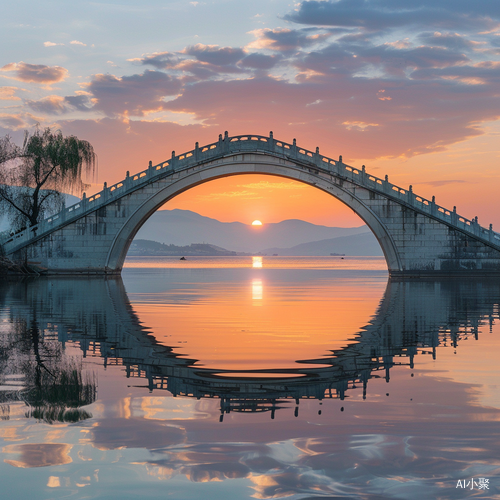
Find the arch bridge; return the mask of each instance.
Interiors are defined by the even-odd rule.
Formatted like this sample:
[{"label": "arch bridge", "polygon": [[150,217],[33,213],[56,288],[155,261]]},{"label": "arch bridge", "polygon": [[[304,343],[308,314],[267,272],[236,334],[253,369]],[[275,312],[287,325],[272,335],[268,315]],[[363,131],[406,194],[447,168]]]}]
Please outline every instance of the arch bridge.
[{"label": "arch bridge", "polygon": [[274,175],[306,183],[330,194],[344,203],[360,216],[375,235],[384,253],[390,276],[453,275],[500,275],[500,234],[479,225],[477,218],[470,220],[437,204],[414,193],[411,188],[405,189],[370,174],[363,168],[358,169],[343,163],[341,155],[337,161],[321,155],[318,148],[313,152],[285,142],[274,139],[272,132],[269,137],[253,135],[228,136],[227,131],[218,141],[201,147],[196,143],[195,149],[171,158],[134,175],[127,174],[125,179],[93,195],[27,229],[8,238],[2,243],[6,255],[35,262],[52,274],[119,274],[134,236],[146,220],[169,199],[199,184],[215,179],[233,175],[254,173]]}]

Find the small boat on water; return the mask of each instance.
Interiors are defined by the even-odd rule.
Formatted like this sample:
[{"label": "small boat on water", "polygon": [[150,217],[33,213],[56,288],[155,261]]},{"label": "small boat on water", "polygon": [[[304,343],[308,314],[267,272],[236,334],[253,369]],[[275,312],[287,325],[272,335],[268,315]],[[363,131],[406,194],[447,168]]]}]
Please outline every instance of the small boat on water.
[{"label": "small boat on water", "polygon": [[179,259],[182,261],[183,261],[187,260],[184,256]]}]

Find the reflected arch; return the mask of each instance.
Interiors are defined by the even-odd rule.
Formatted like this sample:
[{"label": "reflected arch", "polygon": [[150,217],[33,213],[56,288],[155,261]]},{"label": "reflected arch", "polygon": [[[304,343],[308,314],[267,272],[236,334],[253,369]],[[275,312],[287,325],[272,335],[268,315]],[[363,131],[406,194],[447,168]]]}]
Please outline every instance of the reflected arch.
[{"label": "reflected arch", "polygon": [[382,249],[389,270],[401,270],[401,263],[393,240],[385,225],[361,198],[329,179],[324,178],[313,173],[303,171],[299,166],[291,164],[285,165],[280,159],[268,155],[244,154],[226,158],[222,164],[210,165],[203,170],[203,176],[198,172],[193,172],[165,187],[149,198],[132,213],[114,239],[107,258],[106,267],[110,269],[121,269],[125,260],[129,248],[136,234],[149,217],[168,201],[180,194],[200,184],[225,177],[249,174],[264,174],[301,182],[324,191],[343,203],[354,211],[366,224],[374,234]]}]

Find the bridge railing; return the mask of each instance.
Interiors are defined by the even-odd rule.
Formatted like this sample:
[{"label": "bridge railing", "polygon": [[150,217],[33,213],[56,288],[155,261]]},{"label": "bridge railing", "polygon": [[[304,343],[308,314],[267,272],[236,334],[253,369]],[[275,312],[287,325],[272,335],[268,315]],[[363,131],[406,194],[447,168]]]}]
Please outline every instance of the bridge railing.
[{"label": "bridge railing", "polygon": [[197,142],[193,150],[177,155],[173,150],[171,158],[156,165],[149,164],[148,168],[133,175],[128,174],[123,180],[108,187],[104,182],[104,189],[88,198],[84,196],[79,202],[44,220],[36,225],[10,236],[3,244],[6,251],[25,244],[35,237],[39,238],[65,224],[93,212],[114,200],[130,193],[146,184],[172,174],[190,169],[202,162],[219,159],[227,155],[247,152],[263,152],[281,156],[292,161],[296,161],[314,174],[331,176],[348,180],[353,183],[379,193],[463,231],[500,247],[500,234],[492,231],[492,225],[487,229],[479,225],[477,217],[471,220],[457,214],[455,208],[451,211],[436,204],[434,199],[428,200],[413,193],[412,188],[406,189],[390,183],[387,176],[382,179],[367,173],[364,166],[359,169],[343,163],[341,155],[337,160],[321,155],[317,147],[315,152],[297,146],[294,138],[292,144],[274,139],[272,132],[269,137],[257,135],[242,135],[230,137],[226,131],[223,138],[221,134],[218,141],[200,147]]}]

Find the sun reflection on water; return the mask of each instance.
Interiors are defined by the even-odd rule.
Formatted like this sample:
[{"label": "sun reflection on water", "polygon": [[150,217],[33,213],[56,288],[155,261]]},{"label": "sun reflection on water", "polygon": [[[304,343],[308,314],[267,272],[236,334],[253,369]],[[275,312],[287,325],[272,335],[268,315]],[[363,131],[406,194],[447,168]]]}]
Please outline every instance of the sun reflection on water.
[{"label": "sun reflection on water", "polygon": [[[252,282],[252,299],[255,301],[262,301],[263,295],[263,283],[261,279],[254,279]],[[261,302],[256,302],[258,303],[254,303],[254,305],[261,305]]]},{"label": "sun reflection on water", "polygon": [[253,256],[252,259],[252,267],[255,268],[262,268],[263,266],[263,261],[262,256]]}]

